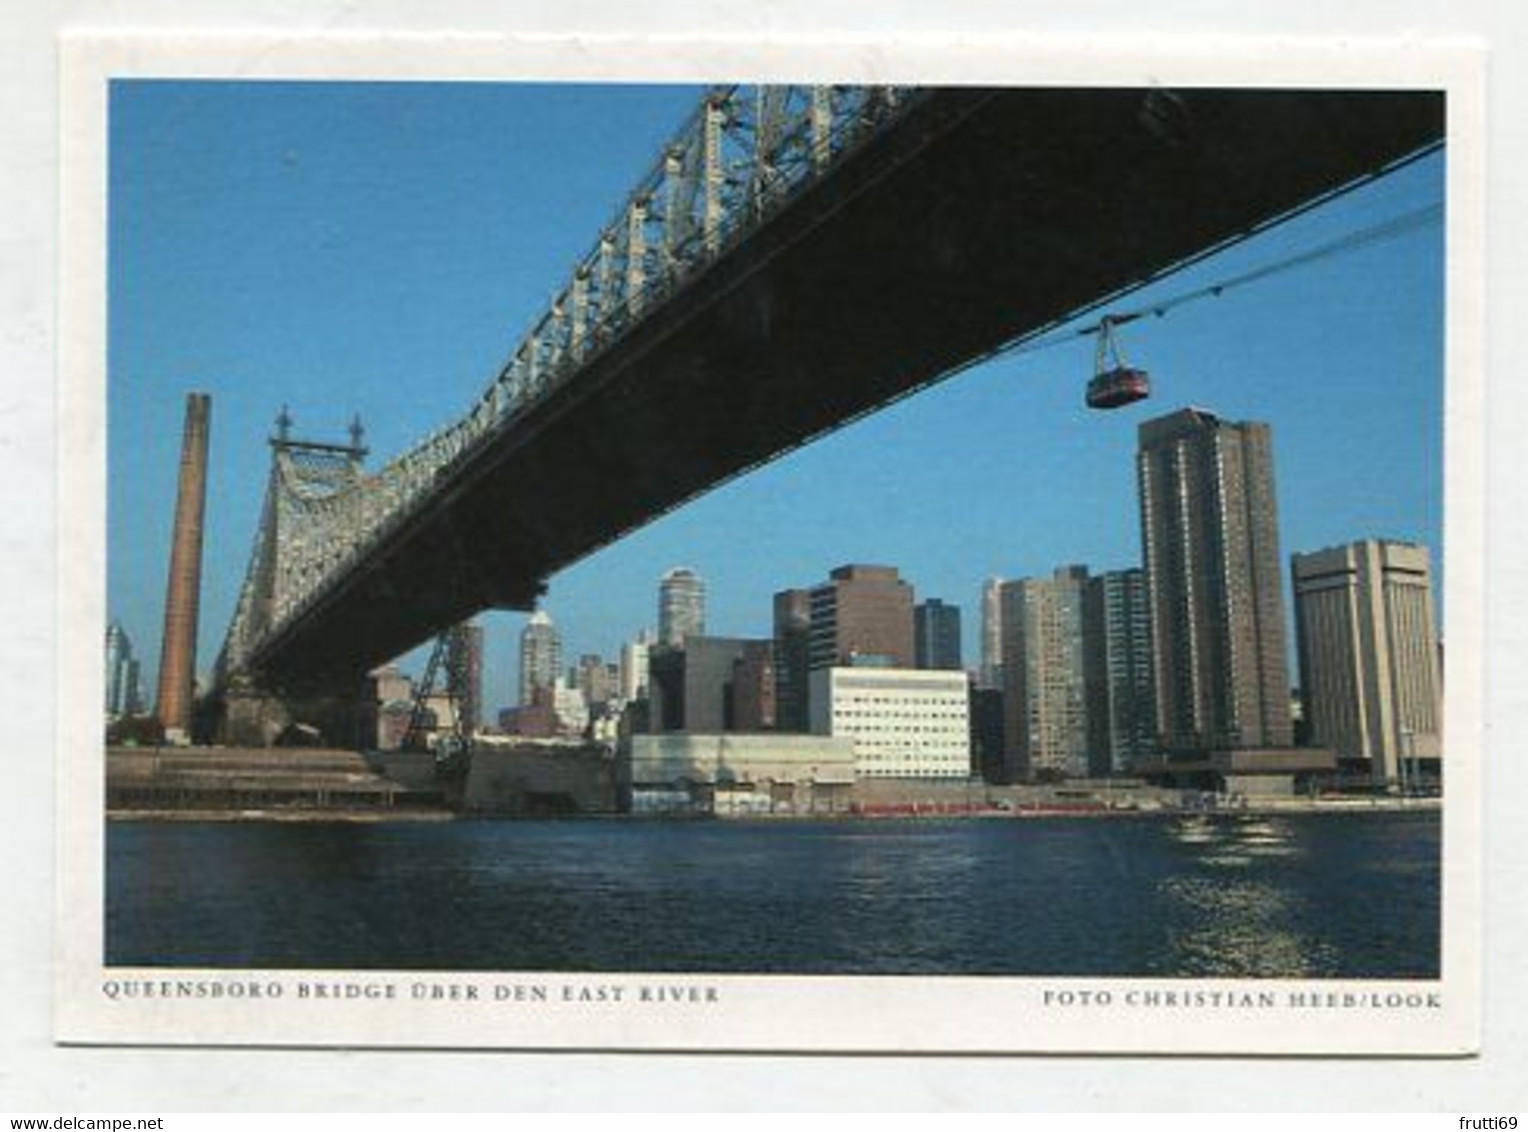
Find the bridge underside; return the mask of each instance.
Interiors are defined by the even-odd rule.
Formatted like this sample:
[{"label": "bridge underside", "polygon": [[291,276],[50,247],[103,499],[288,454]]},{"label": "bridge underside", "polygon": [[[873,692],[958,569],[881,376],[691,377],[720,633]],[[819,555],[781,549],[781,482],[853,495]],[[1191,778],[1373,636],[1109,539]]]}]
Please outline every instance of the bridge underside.
[{"label": "bridge underside", "polygon": [[1443,138],[1443,96],[1424,92],[1191,90],[1169,96],[1140,90],[971,90],[938,91],[650,313],[636,328],[494,438],[426,511],[255,655],[255,674],[267,688],[348,687],[366,670],[484,607],[530,608],[551,574],[712,485],[927,383],[1008,339],[1051,323]]}]

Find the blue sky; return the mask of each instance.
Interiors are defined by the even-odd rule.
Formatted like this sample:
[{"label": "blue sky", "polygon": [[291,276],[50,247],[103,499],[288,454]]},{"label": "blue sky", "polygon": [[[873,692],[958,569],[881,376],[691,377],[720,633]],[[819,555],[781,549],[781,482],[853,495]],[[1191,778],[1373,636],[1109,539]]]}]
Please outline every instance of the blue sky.
[{"label": "blue sky", "polygon": [[[108,609],[135,641],[152,696],[185,393],[211,392],[213,418],[199,668],[208,669],[220,646],[245,569],[264,491],[271,421],[288,404],[301,437],[340,440],[352,413],[361,413],[377,464],[469,407],[692,107],[699,89],[655,86],[173,82],[115,83],[111,100]],[[1091,339],[994,360],[717,490],[552,578],[546,606],[563,634],[565,656],[606,654],[656,620],[656,579],[674,564],[695,567],[709,584],[708,630],[727,635],[769,635],[772,592],[821,580],[833,566],[853,561],[897,564],[919,593],[962,606],[968,660],[975,662],[977,597],[984,577],[1039,575],[1069,561],[1109,570],[1140,560],[1133,457],[1138,423],[1187,404],[1272,424],[1284,554],[1377,535],[1441,546],[1443,236],[1438,225],[1129,325],[1122,341],[1129,360],[1152,371],[1154,399],[1112,415],[1086,411],[1080,401],[1092,364]],[[1128,309],[1209,284],[1443,198],[1443,156],[1431,157],[1123,301]],[[491,709],[512,702],[521,614],[487,614],[486,702]]]}]

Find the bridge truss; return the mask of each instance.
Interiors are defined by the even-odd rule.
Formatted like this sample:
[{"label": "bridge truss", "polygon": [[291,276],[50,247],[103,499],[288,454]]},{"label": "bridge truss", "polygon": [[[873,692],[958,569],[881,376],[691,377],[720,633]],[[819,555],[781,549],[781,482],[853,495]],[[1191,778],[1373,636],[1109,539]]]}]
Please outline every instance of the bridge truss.
[{"label": "bridge truss", "polygon": [[660,155],[471,408],[455,422],[434,432],[374,472],[364,471],[358,429],[351,447],[291,441],[285,409],[273,441],[273,462],[254,550],[218,664],[219,686],[256,666],[262,646],[298,619],[344,575],[431,501],[458,466],[599,355],[609,350],[656,308],[915,103],[923,92],[905,87],[793,86],[727,86],[710,89]]}]

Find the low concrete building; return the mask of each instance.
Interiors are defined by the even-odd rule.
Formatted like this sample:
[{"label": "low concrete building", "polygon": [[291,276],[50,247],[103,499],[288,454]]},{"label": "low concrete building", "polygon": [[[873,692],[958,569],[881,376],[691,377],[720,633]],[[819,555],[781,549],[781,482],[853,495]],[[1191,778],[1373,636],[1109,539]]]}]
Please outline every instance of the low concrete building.
[{"label": "low concrete building", "polygon": [[848,740],[813,735],[719,733],[711,734],[632,734],[619,763],[623,807],[634,813],[706,813],[720,816],[771,813],[827,813],[847,811],[855,778],[853,743]]},{"label": "low concrete building", "polygon": [[1215,790],[1221,793],[1251,798],[1286,797],[1302,792],[1312,784],[1331,776],[1336,770],[1336,757],[1330,749],[1314,747],[1224,749],[1190,755],[1160,756],[1139,760],[1135,770],[1140,777],[1156,785]]}]

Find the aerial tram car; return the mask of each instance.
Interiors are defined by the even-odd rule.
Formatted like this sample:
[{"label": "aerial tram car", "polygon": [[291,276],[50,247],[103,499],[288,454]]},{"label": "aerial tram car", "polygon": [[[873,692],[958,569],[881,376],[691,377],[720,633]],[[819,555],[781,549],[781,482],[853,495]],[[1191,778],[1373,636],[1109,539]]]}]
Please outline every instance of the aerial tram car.
[{"label": "aerial tram car", "polygon": [[1122,322],[1133,320],[1137,315],[1121,316],[1105,316],[1095,328],[1098,340],[1095,358],[1094,375],[1088,383],[1086,391],[1086,404],[1090,409],[1109,410],[1120,408],[1148,398],[1150,394],[1149,375],[1145,370],[1127,365],[1120,351],[1114,328]]},{"label": "aerial tram car", "polygon": [[1085,402],[1089,410],[1115,410],[1146,399],[1151,395],[1151,381],[1146,370],[1127,364],[1120,349],[1117,328],[1149,314],[1159,318],[1183,305],[1223,295],[1233,289],[1408,234],[1426,226],[1440,224],[1444,216],[1442,202],[1433,202],[1375,225],[1349,233],[1334,240],[1155,303],[1142,309],[1103,316],[1097,323],[1069,333],[1031,341],[1017,340],[1013,346],[1030,350],[1055,345],[1074,335],[1095,335],[1097,340],[1093,375],[1086,385]]}]

